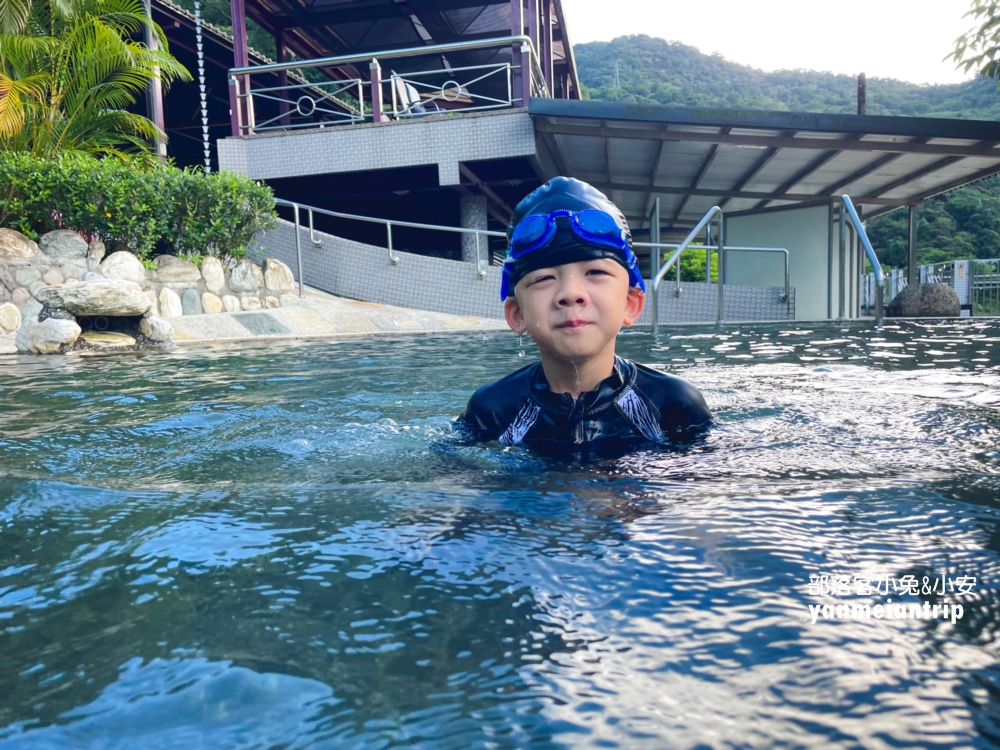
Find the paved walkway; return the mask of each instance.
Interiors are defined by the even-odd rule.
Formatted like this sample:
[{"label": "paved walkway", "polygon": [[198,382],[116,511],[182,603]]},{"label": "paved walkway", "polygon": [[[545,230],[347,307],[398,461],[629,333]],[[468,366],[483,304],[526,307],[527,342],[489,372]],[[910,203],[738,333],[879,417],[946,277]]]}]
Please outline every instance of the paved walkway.
[{"label": "paved walkway", "polygon": [[[247,312],[189,316],[168,319],[175,331],[174,341],[179,346],[209,342],[233,342],[249,340],[304,338],[329,338],[414,333],[508,330],[505,321],[402,308],[339,298],[321,291],[307,288],[305,297],[281,308]],[[0,335],[0,355],[17,353],[14,344],[15,334]]]}]

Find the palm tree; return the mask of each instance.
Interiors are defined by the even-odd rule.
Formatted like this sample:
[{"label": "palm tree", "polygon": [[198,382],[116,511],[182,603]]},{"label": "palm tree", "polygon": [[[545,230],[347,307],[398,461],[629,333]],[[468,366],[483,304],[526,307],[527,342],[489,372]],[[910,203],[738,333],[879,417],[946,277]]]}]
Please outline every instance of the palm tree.
[{"label": "palm tree", "polygon": [[[190,74],[169,53],[163,31],[149,19],[141,0],[0,0],[0,150],[28,151],[45,157],[63,153],[152,157],[151,141],[166,137],[149,119],[126,111],[157,74],[165,87],[174,79],[190,80]],[[151,49],[132,38],[149,27],[157,38],[159,49]]]}]

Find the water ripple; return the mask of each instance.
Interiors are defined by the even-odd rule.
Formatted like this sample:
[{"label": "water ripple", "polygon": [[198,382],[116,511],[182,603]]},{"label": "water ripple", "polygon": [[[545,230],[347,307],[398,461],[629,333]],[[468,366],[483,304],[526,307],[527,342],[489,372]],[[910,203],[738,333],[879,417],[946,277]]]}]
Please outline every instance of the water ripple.
[{"label": "water ripple", "polygon": [[[855,326],[754,325],[622,334],[620,353],[681,375],[702,389],[719,423],[704,441],[681,451],[642,451],[614,461],[565,465],[499,446],[450,446],[450,421],[477,386],[522,365],[515,337],[494,334],[220,347],[106,358],[4,358],[0,405],[0,747],[696,747],[986,747],[1000,743],[1000,508],[1000,328],[987,320],[891,325],[877,333]],[[964,608],[962,619],[828,619],[822,606],[918,604]],[[941,577],[976,581],[964,590],[931,588]],[[908,577],[927,587],[918,596],[888,585]]]}]

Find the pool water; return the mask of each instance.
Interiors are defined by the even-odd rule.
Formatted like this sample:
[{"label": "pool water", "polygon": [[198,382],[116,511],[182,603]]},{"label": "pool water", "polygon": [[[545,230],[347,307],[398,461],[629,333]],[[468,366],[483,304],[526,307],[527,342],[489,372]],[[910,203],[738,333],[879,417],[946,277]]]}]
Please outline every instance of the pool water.
[{"label": "pool water", "polygon": [[[477,386],[530,362],[511,333],[265,344],[107,357],[0,357],[0,748],[769,747],[990,747],[1000,741],[1000,325],[989,320],[890,325],[877,333],[863,326],[688,328],[622,334],[618,353],[677,373],[701,388],[719,423],[702,443],[681,451],[644,451],[613,461],[567,465],[496,445],[457,447],[449,443],[452,420]],[[960,619],[841,619],[821,615],[823,604],[888,604],[887,600],[963,607]],[[906,575],[925,585],[916,595],[895,589]],[[829,591],[843,575],[851,591]]]}]

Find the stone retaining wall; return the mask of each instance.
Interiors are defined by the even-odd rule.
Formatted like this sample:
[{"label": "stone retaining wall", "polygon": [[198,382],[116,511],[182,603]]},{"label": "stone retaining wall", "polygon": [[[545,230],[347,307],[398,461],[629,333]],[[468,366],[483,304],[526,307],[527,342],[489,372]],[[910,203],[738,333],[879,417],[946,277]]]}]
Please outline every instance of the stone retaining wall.
[{"label": "stone retaining wall", "polygon": [[281,297],[295,291],[295,280],[289,267],[277,259],[267,259],[262,267],[245,258],[225,265],[217,258],[205,256],[200,265],[175,256],[161,255],[154,259],[154,267],[148,268],[134,255],[124,250],[107,255],[103,242],[88,241],[72,230],[59,230],[46,234],[36,243],[15,230],[0,228],[0,334],[18,331],[17,344],[20,351],[40,353],[62,352],[72,348],[117,348],[169,343],[173,333],[168,319],[185,316],[277,308],[282,305]]}]

